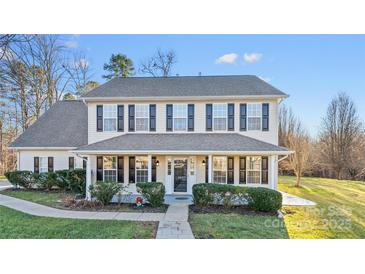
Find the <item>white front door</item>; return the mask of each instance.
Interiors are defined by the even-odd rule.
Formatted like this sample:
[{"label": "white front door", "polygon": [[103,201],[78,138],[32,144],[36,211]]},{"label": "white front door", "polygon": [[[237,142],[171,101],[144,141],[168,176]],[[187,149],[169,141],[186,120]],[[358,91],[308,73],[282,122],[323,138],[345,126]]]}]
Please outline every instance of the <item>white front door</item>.
[{"label": "white front door", "polygon": [[190,194],[192,193],[192,187],[195,183],[196,177],[196,156],[187,157],[171,156],[166,156],[166,169],[165,186],[167,194],[179,193]]}]

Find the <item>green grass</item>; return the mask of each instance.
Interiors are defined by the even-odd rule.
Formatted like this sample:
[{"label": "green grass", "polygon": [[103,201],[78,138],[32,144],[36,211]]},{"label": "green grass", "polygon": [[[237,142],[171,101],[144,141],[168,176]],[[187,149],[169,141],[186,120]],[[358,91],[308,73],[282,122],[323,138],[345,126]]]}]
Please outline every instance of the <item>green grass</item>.
[{"label": "green grass", "polygon": [[341,239],[346,238],[365,238],[365,183],[363,182],[340,180],[321,178],[312,178],[308,177],[302,178],[301,188],[294,187],[295,177],[284,176],[279,178],[279,189],[288,193],[311,200],[318,204],[314,207],[301,207],[287,206],[282,209],[287,213],[284,218],[287,231],[290,238],[327,238],[332,239],[337,238]]},{"label": "green grass", "polygon": [[2,191],[1,194],[33,202],[49,206],[53,206],[54,207],[58,205],[61,200],[69,194],[62,192],[47,192],[47,193],[40,191],[18,190],[5,190],[7,191]]},{"label": "green grass", "polygon": [[19,212],[2,206],[0,206],[0,239],[135,239],[145,239],[154,238],[157,225],[157,223],[149,222],[115,221],[117,220],[85,220],[69,219],[42,217],[38,217]]}]

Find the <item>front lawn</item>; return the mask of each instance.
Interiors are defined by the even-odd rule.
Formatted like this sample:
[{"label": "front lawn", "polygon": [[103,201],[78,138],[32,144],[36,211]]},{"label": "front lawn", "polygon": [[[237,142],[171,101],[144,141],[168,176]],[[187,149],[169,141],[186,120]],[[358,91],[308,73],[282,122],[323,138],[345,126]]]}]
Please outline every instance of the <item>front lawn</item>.
[{"label": "front lawn", "polygon": [[12,197],[29,201],[45,205],[55,207],[59,205],[63,198],[64,198],[68,195],[73,195],[68,193],[56,191],[52,191],[48,192],[34,190],[16,189],[18,190],[9,189],[8,190],[2,191],[0,194],[6,195]]},{"label": "front lawn", "polygon": [[318,204],[314,207],[301,207],[287,206],[282,209],[286,214],[284,218],[287,231],[290,238],[365,238],[365,182],[306,177],[302,179],[302,183],[300,188],[295,188],[295,177],[284,176],[279,179],[279,189],[288,193],[311,200]]},{"label": "front lawn", "polygon": [[106,220],[86,220],[40,217],[34,216],[20,212],[1,206],[0,207],[0,239],[146,239],[155,238],[157,226],[157,222],[136,222],[128,221]]}]

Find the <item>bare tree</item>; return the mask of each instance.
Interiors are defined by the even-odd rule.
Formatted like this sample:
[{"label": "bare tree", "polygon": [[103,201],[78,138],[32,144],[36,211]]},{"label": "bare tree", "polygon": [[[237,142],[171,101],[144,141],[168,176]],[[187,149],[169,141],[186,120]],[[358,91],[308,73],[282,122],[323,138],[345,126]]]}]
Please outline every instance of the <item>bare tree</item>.
[{"label": "bare tree", "polygon": [[173,66],[177,63],[177,57],[175,51],[171,50],[165,52],[160,49],[158,49],[154,56],[142,62],[141,61],[140,69],[139,69],[141,73],[150,75],[154,77],[167,77],[171,75]]},{"label": "bare tree", "polygon": [[312,154],[311,151],[311,141],[309,135],[304,128],[301,122],[293,113],[291,109],[289,109],[283,104],[280,109],[279,116],[279,144],[286,147],[294,153],[288,157],[288,159],[281,162],[281,166],[285,168],[289,169],[293,171],[296,177],[296,186],[300,188],[300,181],[303,174],[311,168],[311,163],[310,158]]},{"label": "bare tree", "polygon": [[333,98],[328,107],[326,115],[322,120],[321,130],[320,133],[321,157],[323,164],[335,171],[336,179],[341,179],[343,175],[344,170],[348,169],[354,155],[354,151],[356,151],[356,144],[361,132],[361,123],[358,117],[355,105],[348,95],[341,93],[334,98]]}]

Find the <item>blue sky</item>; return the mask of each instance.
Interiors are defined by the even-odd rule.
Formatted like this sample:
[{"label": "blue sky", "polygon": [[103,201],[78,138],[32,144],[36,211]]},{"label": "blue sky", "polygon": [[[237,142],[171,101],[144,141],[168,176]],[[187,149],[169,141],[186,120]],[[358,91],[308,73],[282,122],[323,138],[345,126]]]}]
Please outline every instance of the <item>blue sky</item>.
[{"label": "blue sky", "polygon": [[177,54],[178,62],[174,68],[173,74],[186,75],[196,75],[200,72],[204,75],[225,75],[252,74],[260,76],[274,86],[291,95],[285,102],[301,119],[312,135],[316,135],[323,115],[331,98],[339,92],[347,92],[356,103],[361,119],[365,122],[365,35],[198,35],[66,35],[64,38],[68,47],[85,51],[94,73],[94,79],[101,83],[106,82],[103,78],[103,64],[108,61],[112,53],[122,53],[133,59],[136,69],[142,60],[153,55],[157,48],[166,49],[174,49]]}]

